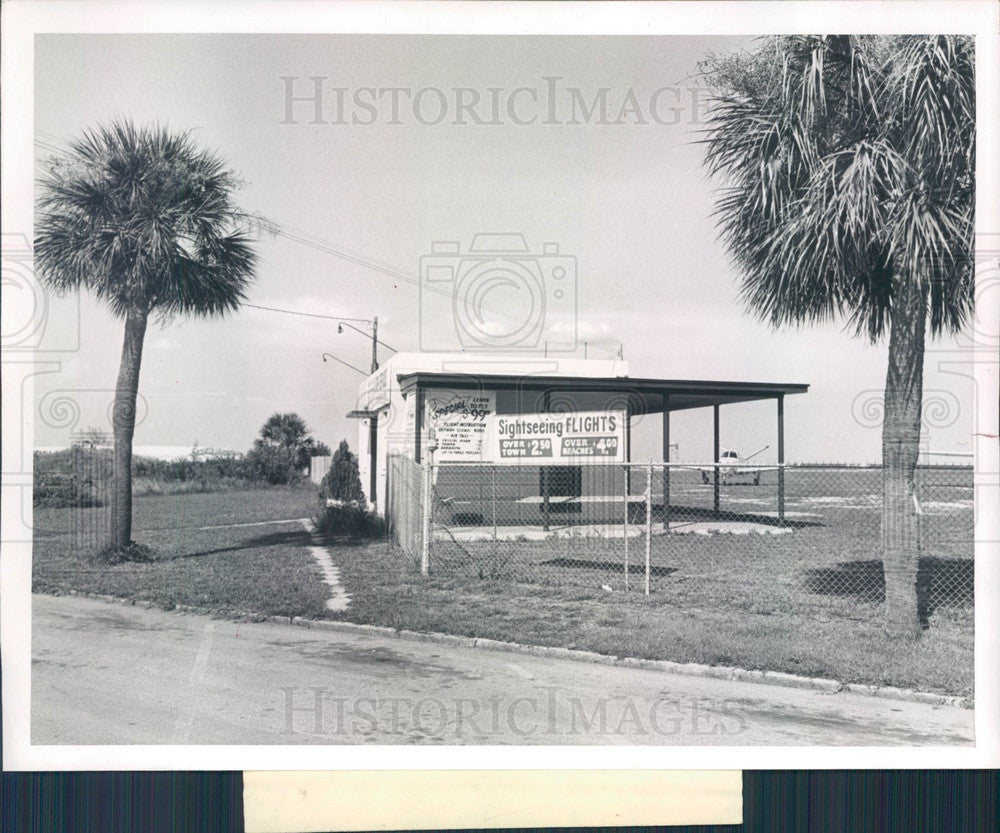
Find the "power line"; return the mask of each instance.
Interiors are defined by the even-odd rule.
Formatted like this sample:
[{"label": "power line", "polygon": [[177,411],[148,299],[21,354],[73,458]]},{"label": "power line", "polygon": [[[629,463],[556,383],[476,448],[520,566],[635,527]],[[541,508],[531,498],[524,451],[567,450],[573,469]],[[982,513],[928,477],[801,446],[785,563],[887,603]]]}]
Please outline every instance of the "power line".
[{"label": "power line", "polygon": [[[442,288],[423,282],[419,278],[388,263],[328,242],[312,234],[268,218],[262,218],[266,224],[265,229],[276,236],[281,236],[293,241],[366,267],[417,286],[423,291],[451,298],[454,290],[446,288]],[[609,357],[618,358],[621,342],[609,335],[606,339],[584,340],[591,348],[599,350]],[[518,316],[498,307],[480,303],[480,309],[515,322],[521,321]],[[604,346],[601,341],[611,345],[618,344],[619,348]]]},{"label": "power line", "polygon": [[[330,243],[312,234],[262,216],[257,219],[262,230],[345,260],[419,287],[424,291],[451,298],[453,290],[431,286],[414,275],[390,264],[344,247]],[[309,313],[246,303],[242,306],[285,314],[329,320],[369,323],[369,319],[355,318]],[[41,139],[36,136],[34,140],[36,145],[49,152],[66,153],[66,148],[59,147],[56,143],[69,143],[65,139],[36,128],[35,133],[47,138]],[[503,309],[480,303],[481,309],[511,320],[518,321],[519,317]],[[602,346],[598,341],[588,342],[590,347],[600,350],[608,355],[617,354],[615,349]],[[615,339],[607,338],[608,342],[614,343]]]},{"label": "power line", "polygon": [[[268,218],[263,218],[262,226],[266,231],[320,251],[368,268],[394,278],[419,287],[424,292],[433,293],[449,299],[453,298],[453,290],[438,287],[422,281],[412,273],[405,271],[386,262],[377,260],[371,257],[344,247],[335,245],[314,236]],[[480,303],[478,308],[516,323],[520,321],[519,316],[499,307]]]},{"label": "power line", "polygon": [[268,311],[292,315],[330,320],[346,322],[358,322],[367,323],[369,319],[338,316],[304,312],[300,311],[272,307],[248,303],[243,303],[242,306]]},{"label": "power line", "polygon": [[[437,294],[447,298],[452,298],[452,291],[427,284],[410,272],[405,271],[387,262],[379,260],[347,248],[330,243],[308,233],[265,217],[254,218],[261,229],[276,236],[281,236],[303,245],[384,274],[395,279],[420,287],[422,291]],[[515,322],[520,321],[519,317],[501,308],[480,303],[480,309]],[[34,142],[48,151],[65,152],[64,150],[52,147],[52,142],[43,140],[36,137]],[[291,314],[308,315],[312,317],[325,317],[285,310],[271,310]],[[53,135],[36,129],[35,133],[47,136],[58,141],[64,141]],[[364,319],[339,319],[359,321]]]},{"label": "power line", "polygon": [[53,133],[38,128],[34,128],[34,133],[42,136],[55,143],[60,143],[70,147],[70,141]]}]

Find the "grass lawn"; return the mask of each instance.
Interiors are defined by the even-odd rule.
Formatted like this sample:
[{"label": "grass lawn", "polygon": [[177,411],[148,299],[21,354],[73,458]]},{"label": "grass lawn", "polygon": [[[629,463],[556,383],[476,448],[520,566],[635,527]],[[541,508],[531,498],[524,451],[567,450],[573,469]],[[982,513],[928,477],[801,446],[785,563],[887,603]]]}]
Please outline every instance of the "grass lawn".
[{"label": "grass lawn", "polygon": [[[141,564],[98,565],[81,545],[78,530],[104,509],[36,509],[33,588],[44,593],[91,592],[149,601],[165,608],[185,605],[259,614],[335,618],[420,631],[435,631],[536,644],[581,648],[613,655],[730,665],[973,696],[972,534],[971,487],[948,476],[923,496],[925,536],[920,582],[925,631],[915,646],[902,646],[886,636],[881,627],[883,585],[879,559],[877,480],[870,473],[825,475],[822,485],[789,473],[788,507],[794,530],[780,535],[653,535],[651,596],[642,595],[644,539],[630,538],[629,592],[625,592],[622,540],[599,537],[455,544],[445,537],[433,542],[431,577],[421,578],[411,558],[390,543],[353,544],[330,542],[330,551],[352,600],[348,610],[336,615],[324,608],[329,592],[306,548],[309,539],[299,524],[274,522],[311,516],[316,504],[314,490],[277,489],[136,498],[134,539],[154,548],[155,561]],[[724,508],[760,513],[768,496],[761,488],[732,486],[723,490]],[[696,503],[704,494],[679,482],[675,496]],[[435,527],[440,537],[449,520],[441,516]]]},{"label": "grass lawn", "polygon": [[[644,597],[644,539],[630,538],[629,590],[626,594],[622,540],[600,536],[470,543],[451,541],[439,523],[431,552],[432,577],[423,580],[405,554],[385,544],[332,550],[353,604],[340,616],[353,621],[538,644],[575,647],[615,655],[737,666],[969,696],[973,688],[972,533],[971,485],[950,471],[924,484],[924,545],[919,582],[925,630],[915,646],[902,646],[887,636],[881,625],[884,590],[879,552],[878,474],[871,472],[789,472],[787,507],[795,528],[783,534],[677,534],[652,536],[652,595]],[[765,512],[773,495],[762,487],[732,486],[723,490],[724,508],[749,514]],[[680,480],[675,497],[698,506],[706,490]]]},{"label": "grass lawn", "polygon": [[634,590],[629,593],[602,591],[603,576],[584,582],[530,582],[448,575],[421,578],[389,544],[334,548],[332,552],[352,601],[350,608],[335,618],[420,631],[437,631],[533,644],[573,647],[614,655],[738,666],[892,686],[972,696],[972,629],[940,616],[912,649],[904,649],[887,638],[880,625],[881,607],[873,602],[853,609],[850,618],[820,609],[807,612],[788,606],[756,601],[743,587],[730,592],[725,585],[713,583],[714,598],[664,592],[661,586],[648,597]]},{"label": "grass lawn", "polygon": [[74,530],[85,529],[106,509],[35,509],[34,518],[33,591],[57,594],[72,591],[110,595],[148,601],[168,610],[179,605],[209,608],[221,612],[247,612],[269,615],[321,616],[329,591],[307,549],[308,533],[297,523],[261,523],[309,517],[315,508],[315,490],[273,488],[203,494],[179,494],[137,498],[134,503],[134,539],[153,548],[154,560],[148,563],[98,564]]}]

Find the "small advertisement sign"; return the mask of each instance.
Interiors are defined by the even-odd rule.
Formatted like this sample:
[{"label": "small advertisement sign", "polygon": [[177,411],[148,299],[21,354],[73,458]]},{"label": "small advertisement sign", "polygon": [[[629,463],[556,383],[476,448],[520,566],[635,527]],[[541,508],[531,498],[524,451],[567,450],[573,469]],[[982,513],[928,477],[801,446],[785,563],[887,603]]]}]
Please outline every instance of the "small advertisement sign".
[{"label": "small advertisement sign", "polygon": [[546,464],[577,465],[592,463],[625,462],[625,411],[603,411],[598,412],[548,413],[533,413],[490,416],[488,420],[486,453],[483,459],[500,464],[542,465]]},{"label": "small advertisement sign", "polygon": [[426,395],[427,411],[427,424],[434,429],[437,445],[435,461],[441,463],[479,461],[486,460],[484,442],[487,431],[487,422],[496,412],[495,391],[474,391],[450,390],[445,391],[428,391]]}]

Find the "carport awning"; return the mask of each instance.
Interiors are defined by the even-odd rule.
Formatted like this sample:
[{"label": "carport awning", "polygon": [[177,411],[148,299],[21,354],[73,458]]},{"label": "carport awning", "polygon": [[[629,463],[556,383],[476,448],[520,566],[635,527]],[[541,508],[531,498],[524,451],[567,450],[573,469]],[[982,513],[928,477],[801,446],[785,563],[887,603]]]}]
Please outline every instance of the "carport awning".
[{"label": "carport awning", "polygon": [[471,383],[487,390],[523,390],[536,394],[546,392],[600,393],[614,396],[628,405],[632,413],[658,413],[750,401],[775,399],[787,395],[808,392],[809,384],[742,382],[613,377],[491,375],[473,376],[464,374],[419,372],[398,376],[398,382],[404,396],[417,389],[469,387]]}]

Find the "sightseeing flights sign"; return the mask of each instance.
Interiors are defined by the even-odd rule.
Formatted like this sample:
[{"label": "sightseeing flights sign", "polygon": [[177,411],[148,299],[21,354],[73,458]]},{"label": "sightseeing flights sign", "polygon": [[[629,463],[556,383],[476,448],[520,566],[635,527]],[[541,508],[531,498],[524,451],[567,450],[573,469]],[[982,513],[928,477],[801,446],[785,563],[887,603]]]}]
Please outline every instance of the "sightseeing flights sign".
[{"label": "sightseeing flights sign", "polygon": [[625,411],[602,411],[597,412],[549,413],[528,413],[504,415],[488,416],[484,459],[500,464],[578,464],[606,462],[625,462]]}]

